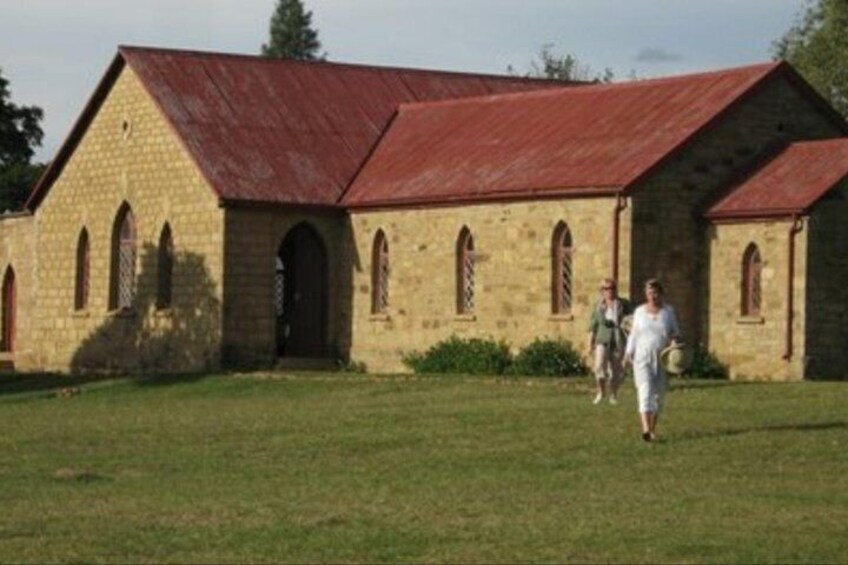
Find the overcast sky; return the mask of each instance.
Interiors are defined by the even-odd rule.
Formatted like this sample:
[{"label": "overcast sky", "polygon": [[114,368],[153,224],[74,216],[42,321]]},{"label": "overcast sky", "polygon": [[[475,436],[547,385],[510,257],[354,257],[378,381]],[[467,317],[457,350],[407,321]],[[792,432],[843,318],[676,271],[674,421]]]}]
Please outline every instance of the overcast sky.
[{"label": "overcast sky", "polygon": [[[620,80],[630,75],[649,77],[743,65],[769,60],[771,44],[792,24],[804,0],[304,0],[330,60],[348,62],[503,74],[508,65],[525,72],[543,44],[554,43],[554,52],[571,53],[598,72],[609,66]],[[0,68],[11,83],[13,103],[38,106],[45,110],[45,141],[37,156],[41,161],[52,158],[114,55],[118,44],[155,46],[256,54],[268,35],[268,25],[276,0],[0,0]]]}]

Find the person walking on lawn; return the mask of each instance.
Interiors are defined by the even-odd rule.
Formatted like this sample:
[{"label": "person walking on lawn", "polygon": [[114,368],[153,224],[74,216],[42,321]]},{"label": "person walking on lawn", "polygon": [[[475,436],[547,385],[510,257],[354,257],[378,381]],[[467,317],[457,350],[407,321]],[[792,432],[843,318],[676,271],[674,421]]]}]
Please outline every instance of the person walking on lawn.
[{"label": "person walking on lawn", "polygon": [[607,396],[611,404],[617,404],[617,392],[624,378],[624,372],[622,363],[626,341],[626,337],[622,328],[622,322],[630,313],[630,302],[618,296],[616,281],[610,278],[603,278],[600,287],[601,296],[592,312],[589,325],[588,344],[589,355],[593,362],[596,384],[596,393],[592,403],[598,404]]}]

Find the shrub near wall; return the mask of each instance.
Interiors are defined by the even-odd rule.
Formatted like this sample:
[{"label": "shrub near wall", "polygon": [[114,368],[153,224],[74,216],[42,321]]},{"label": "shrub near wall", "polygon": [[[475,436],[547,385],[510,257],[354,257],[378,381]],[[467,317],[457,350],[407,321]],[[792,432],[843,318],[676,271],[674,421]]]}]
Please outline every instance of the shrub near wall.
[{"label": "shrub near wall", "polygon": [[569,376],[586,374],[588,369],[581,357],[569,342],[538,338],[519,352],[509,369],[510,374],[541,376]]},{"label": "shrub near wall", "polygon": [[479,338],[463,339],[453,335],[449,339],[439,342],[423,353],[414,352],[404,356],[403,363],[417,373],[496,375],[506,374],[536,376],[565,376],[585,374],[587,369],[580,356],[568,342],[548,339],[537,339],[523,349],[513,358],[508,344]]},{"label": "shrub near wall", "polygon": [[449,339],[437,343],[423,354],[414,352],[403,357],[403,363],[417,373],[432,373],[494,375],[503,374],[512,361],[509,347],[506,343],[476,338],[462,339],[452,335]]}]

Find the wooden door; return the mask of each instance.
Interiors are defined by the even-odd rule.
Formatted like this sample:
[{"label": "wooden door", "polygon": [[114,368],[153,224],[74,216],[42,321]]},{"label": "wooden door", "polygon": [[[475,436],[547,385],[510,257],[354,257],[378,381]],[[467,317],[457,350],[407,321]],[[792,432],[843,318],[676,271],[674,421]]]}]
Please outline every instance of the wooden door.
[{"label": "wooden door", "polygon": [[327,322],[326,317],[327,289],[326,273],[327,269],[325,249],[319,235],[307,224],[300,224],[289,232],[279,248],[276,275],[277,309],[277,351],[280,356],[295,357],[321,357],[325,355]]}]

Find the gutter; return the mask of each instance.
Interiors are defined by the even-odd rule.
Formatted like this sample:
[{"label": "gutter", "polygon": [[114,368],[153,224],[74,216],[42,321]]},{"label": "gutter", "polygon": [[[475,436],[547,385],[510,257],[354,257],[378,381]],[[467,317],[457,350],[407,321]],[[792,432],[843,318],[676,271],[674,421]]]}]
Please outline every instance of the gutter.
[{"label": "gutter", "polygon": [[627,199],[619,192],[616,200],[616,204],[613,211],[612,239],[611,266],[611,277],[618,285],[619,263],[620,235],[620,218],[621,214],[627,207]]},{"label": "gutter", "polygon": [[782,358],[787,361],[791,360],[793,353],[793,329],[794,317],[793,313],[794,303],[795,246],[795,236],[803,230],[803,219],[797,214],[792,217],[792,223],[788,231],[788,271],[786,288],[787,288],[786,326],[785,333],[785,351]]}]

